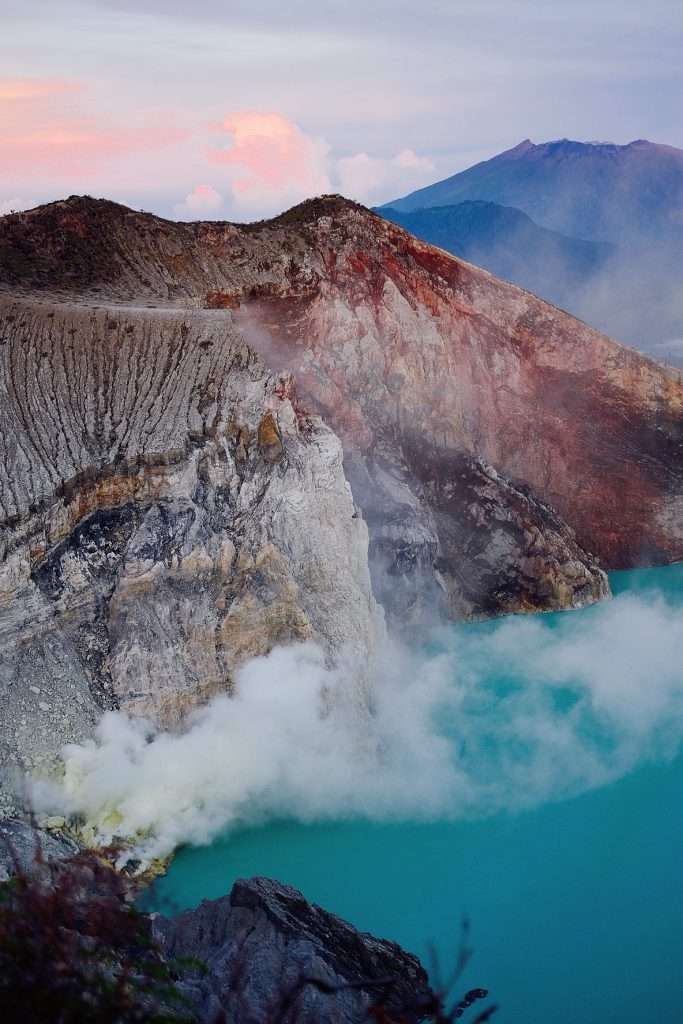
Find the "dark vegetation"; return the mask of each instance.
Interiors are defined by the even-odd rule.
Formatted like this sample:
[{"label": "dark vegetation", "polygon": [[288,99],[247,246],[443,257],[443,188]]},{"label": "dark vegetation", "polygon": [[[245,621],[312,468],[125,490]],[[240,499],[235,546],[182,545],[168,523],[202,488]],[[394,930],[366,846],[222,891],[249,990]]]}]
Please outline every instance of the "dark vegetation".
[{"label": "dark vegetation", "polygon": [[125,881],[102,860],[86,852],[66,862],[46,861],[37,841],[34,863],[29,872],[16,860],[14,877],[0,885],[0,1002],[3,1024],[80,1024],[85,1021],[106,1024],[167,1024],[194,1020],[174,984],[181,965],[166,963],[152,941],[147,918],[126,903]]},{"label": "dark vegetation", "polygon": [[[72,288],[88,286],[115,273],[116,269],[111,259],[109,239],[111,221],[122,208],[108,201],[94,200],[89,197],[72,197],[65,203],[55,202],[26,213],[14,213],[3,218],[0,236],[0,278],[9,285],[36,288]],[[81,216],[87,208],[88,218]]]},{"label": "dark vegetation", "polygon": [[245,227],[255,229],[267,225],[284,227],[305,225],[323,216],[331,216],[352,208],[366,210],[361,205],[338,194],[328,194],[305,200],[271,219],[255,222]]},{"label": "dark vegetation", "polygon": [[[207,968],[197,960],[181,959],[168,960],[153,936],[149,917],[129,904],[126,879],[112,869],[104,859],[86,851],[66,861],[48,860],[36,839],[35,857],[29,869],[15,856],[12,879],[0,884],[0,1004],[3,1024],[82,1024],[188,1024],[193,1021],[220,1024],[230,1019],[224,1008],[208,1015],[194,1007],[183,990],[183,978],[206,974]],[[488,992],[476,987],[460,997],[450,997],[471,957],[465,921],[457,961],[451,977],[441,983],[437,963],[432,966],[437,985],[428,1000],[399,1010],[387,1008],[395,978],[358,979],[336,986],[315,975],[302,974],[295,986],[274,994],[272,1024],[297,1024],[299,997],[309,985],[328,997],[353,988],[377,991],[377,1003],[368,1011],[368,1020],[380,1024],[407,1024],[418,1021],[449,1024],[467,1015],[471,1024],[485,1024],[497,1010],[492,1004],[477,1012]],[[249,963],[238,964],[236,977],[248,975]]]}]

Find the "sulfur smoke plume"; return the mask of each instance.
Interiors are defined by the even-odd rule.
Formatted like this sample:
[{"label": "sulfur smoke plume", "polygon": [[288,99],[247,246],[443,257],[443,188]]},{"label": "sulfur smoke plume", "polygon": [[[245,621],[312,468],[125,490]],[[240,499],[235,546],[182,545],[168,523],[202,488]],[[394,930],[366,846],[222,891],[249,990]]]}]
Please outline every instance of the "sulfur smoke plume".
[{"label": "sulfur smoke plume", "polygon": [[427,819],[511,812],[607,783],[629,771],[643,759],[674,756],[683,736],[683,614],[661,595],[625,595],[586,611],[541,617],[517,617],[473,627],[436,630],[427,649],[412,651],[394,644],[383,652],[375,677],[371,714],[362,714],[346,697],[349,666],[330,671],[319,648],[310,644],[281,648],[244,666],[233,698],[219,697],[193,715],[180,733],[154,733],[150,726],[115,712],[105,715],[92,742],[64,749],[66,772],[61,786],[39,784],[34,795],[40,809],[81,814],[96,825],[99,840],[138,835],[137,856],[164,855],[181,843],[205,844],[227,829],[283,816],[305,821],[356,816],[378,819]]}]

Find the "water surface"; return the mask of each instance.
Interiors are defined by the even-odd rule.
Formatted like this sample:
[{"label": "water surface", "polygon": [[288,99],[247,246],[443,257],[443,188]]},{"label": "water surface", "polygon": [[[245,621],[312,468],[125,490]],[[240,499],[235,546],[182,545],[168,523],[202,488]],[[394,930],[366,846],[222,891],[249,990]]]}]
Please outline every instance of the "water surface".
[{"label": "water surface", "polygon": [[[680,796],[683,791],[683,757],[646,759],[617,781],[569,799],[547,802],[518,814],[499,813],[486,819],[384,824],[353,820],[309,825],[280,821],[234,833],[204,848],[183,848],[151,897],[159,909],[190,907],[204,899],[226,894],[235,878],[260,874],[300,887],[307,898],[343,916],[360,928],[395,940],[424,958],[431,943],[446,969],[454,957],[462,912],[471,918],[475,953],[463,984],[487,986],[501,1007],[497,1020],[511,1024],[679,1024],[683,1017],[683,819]],[[649,602],[655,589],[683,609],[683,564],[667,568],[612,574],[614,594],[636,593]],[[594,609],[555,617],[566,630]]]}]

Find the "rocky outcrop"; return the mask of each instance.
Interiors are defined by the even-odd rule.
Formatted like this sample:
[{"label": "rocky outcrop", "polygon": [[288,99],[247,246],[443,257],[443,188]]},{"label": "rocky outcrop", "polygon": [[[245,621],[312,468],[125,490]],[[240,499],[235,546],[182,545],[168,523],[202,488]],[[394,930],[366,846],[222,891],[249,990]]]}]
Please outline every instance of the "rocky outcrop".
[{"label": "rocky outcrop", "polygon": [[49,831],[19,819],[8,819],[0,822],[0,884],[19,874],[32,877],[45,875],[53,865],[68,861],[80,852],[76,843],[57,829]]},{"label": "rocky outcrop", "polygon": [[[6,1020],[163,1020],[202,1024],[270,1024],[360,1024],[371,1019],[406,1024],[433,1017],[442,1006],[417,958],[390,941],[377,939],[305,900],[299,891],[264,878],[236,881],[229,895],[170,918],[131,909],[130,880],[112,870],[103,858],[91,853],[74,854],[65,842],[51,839],[28,825],[15,822],[0,827],[0,882],[17,876],[21,884],[4,887],[0,909],[0,999]],[[457,1015],[488,995],[484,989],[473,989],[453,1008]],[[3,833],[11,832],[5,864]]]},{"label": "rocky outcrop", "polygon": [[228,1024],[257,1024],[271,1020],[304,1024],[365,1021],[371,1007],[381,1005],[389,1016],[407,1022],[421,1020],[434,1001],[425,972],[418,960],[395,944],[358,931],[339,918],[306,901],[299,891],[264,878],[236,882],[229,896],[206,902],[173,918],[155,917],[152,930],[167,958],[195,958],[209,970],[185,977],[179,986],[202,1022],[220,1019],[221,1010]]},{"label": "rocky outcrop", "polygon": [[[291,378],[272,374],[225,319],[206,313],[191,318],[177,312],[93,308],[0,298],[0,428],[3,439],[0,470],[0,703],[3,723],[0,757],[3,767],[48,768],[62,744],[89,736],[104,708],[120,708],[171,727],[190,709],[217,692],[230,691],[238,665],[278,644],[313,638],[335,659],[343,653],[367,666],[382,622],[371,592],[367,561],[367,529],[357,512],[344,474],[340,442],[317,416],[309,416],[298,403]],[[355,684],[364,686],[360,669]]]},{"label": "rocky outcrop", "polygon": [[417,453],[406,447],[406,459],[398,461],[395,455],[347,453],[346,468],[356,499],[364,511],[371,537],[369,553],[374,592],[394,626],[419,630],[439,618],[478,618],[509,612],[555,610],[589,604],[609,594],[608,578],[595,559],[577,544],[574,533],[550,506],[538,500],[526,487],[513,485],[483,461],[456,451],[447,454],[426,442]]},{"label": "rocky outcrop", "polygon": [[[454,614],[563,607],[584,603],[606,593],[606,582],[591,551],[609,568],[677,559],[682,553],[680,427],[681,377],[614,343],[533,296],[426,245],[360,207],[336,197],[322,197],[261,225],[175,224],[104,202],[75,198],[1,221],[0,277],[16,289],[85,296],[88,300],[183,307],[188,318],[202,308],[236,328],[277,372],[293,371],[304,402],[322,414],[343,441],[347,471],[371,530],[374,580],[383,595],[394,595],[393,613],[423,622],[422,608],[434,593]],[[493,500],[473,531],[473,481]],[[422,471],[425,461],[432,467],[429,481]]]}]

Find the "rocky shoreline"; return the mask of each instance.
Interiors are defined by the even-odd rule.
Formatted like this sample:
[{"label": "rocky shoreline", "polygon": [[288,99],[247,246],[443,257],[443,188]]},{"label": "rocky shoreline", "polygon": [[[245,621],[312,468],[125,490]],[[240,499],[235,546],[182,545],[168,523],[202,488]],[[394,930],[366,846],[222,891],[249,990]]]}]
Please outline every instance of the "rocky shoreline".
[{"label": "rocky shoreline", "polygon": [[[237,880],[224,898],[203,901],[197,908],[173,915],[139,914],[139,923],[149,938],[149,949],[171,970],[174,995],[148,997],[141,1021],[155,1019],[154,1014],[177,1004],[184,1009],[177,1019],[207,1024],[263,1024],[277,1021],[304,1024],[352,1024],[366,1020],[399,1021],[409,1024],[432,1017],[440,1003],[419,960],[394,943],[360,932],[343,920],[310,903],[297,890],[268,878]],[[62,833],[45,831],[26,822],[15,820],[0,825],[0,884],[19,878],[26,887],[45,887],[58,896],[52,915],[64,912],[58,901],[77,903],[78,913],[71,925],[73,951],[101,937],[88,919],[90,915],[125,913],[122,900],[133,895],[129,878],[117,874],[93,853],[79,854],[77,845]],[[114,973],[142,968],[141,952],[118,946],[114,935]],[[77,970],[79,953],[72,954]]]}]

